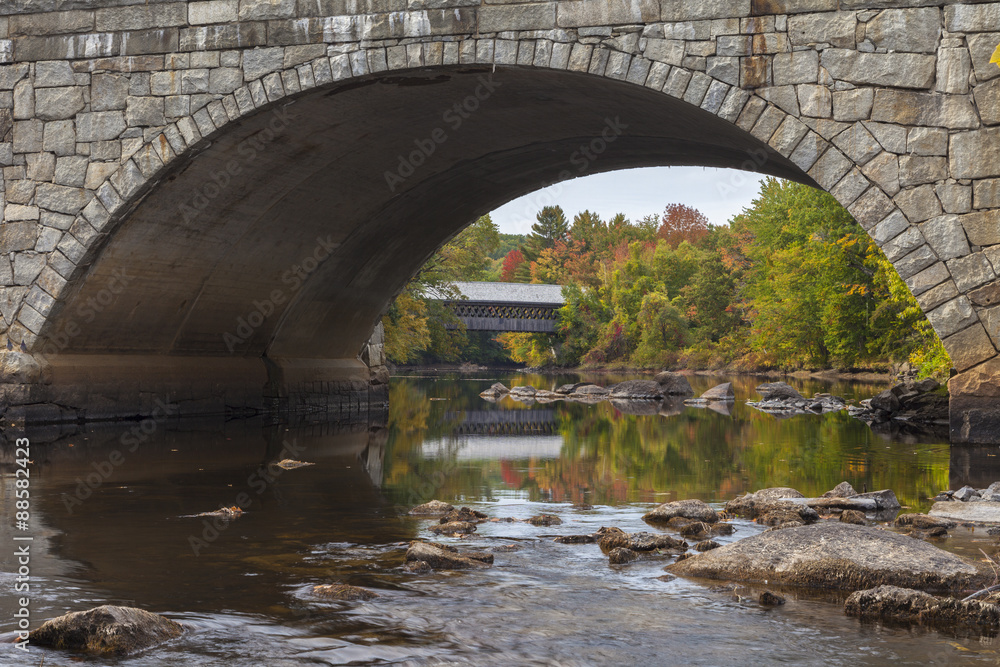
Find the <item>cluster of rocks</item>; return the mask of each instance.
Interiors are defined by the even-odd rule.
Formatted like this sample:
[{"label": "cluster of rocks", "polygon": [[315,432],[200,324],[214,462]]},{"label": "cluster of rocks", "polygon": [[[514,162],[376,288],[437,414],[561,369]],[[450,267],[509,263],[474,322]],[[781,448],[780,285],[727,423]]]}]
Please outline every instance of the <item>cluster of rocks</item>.
[{"label": "cluster of rocks", "polygon": [[759,385],[755,390],[761,397],[760,401],[748,401],[747,404],[761,411],[781,417],[803,414],[820,414],[842,410],[847,406],[843,398],[826,393],[815,393],[812,398],[805,398],[796,390],[785,382],[773,382]]},{"label": "cluster of rocks", "polygon": [[498,381],[479,395],[488,400],[497,400],[507,395],[516,400],[524,402],[537,402],[542,403],[560,400],[566,400],[587,403],[595,403],[607,400],[630,400],[659,401],[667,397],[679,397],[690,396],[694,393],[686,377],[679,374],[665,371],[656,375],[653,380],[629,380],[607,387],[588,382],[564,384],[553,391],[538,389],[530,385],[508,388]]},{"label": "cluster of rocks", "polygon": [[950,519],[967,522],[998,524],[988,530],[992,533],[1000,533],[1000,481],[990,484],[987,488],[976,489],[970,486],[964,486],[956,491],[951,490],[943,491],[933,498],[935,502],[928,514],[943,519]]},{"label": "cluster of rocks", "polygon": [[865,422],[877,433],[915,435],[943,435],[946,439],[949,425],[949,400],[947,394],[938,391],[942,385],[936,381],[929,378],[924,380],[904,382],[882,392],[873,398],[860,401],[859,406],[851,406],[847,409],[852,416]]}]

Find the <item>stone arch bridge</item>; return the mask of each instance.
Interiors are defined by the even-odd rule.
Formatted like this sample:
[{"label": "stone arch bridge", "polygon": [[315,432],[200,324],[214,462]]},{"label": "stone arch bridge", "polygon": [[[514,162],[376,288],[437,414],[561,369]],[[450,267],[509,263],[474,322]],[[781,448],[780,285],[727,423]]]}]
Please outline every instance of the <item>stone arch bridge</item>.
[{"label": "stone arch bridge", "polygon": [[909,0],[567,0],[531,2],[496,0],[8,0],[0,6],[0,155],[3,222],[0,226],[0,329],[14,349],[2,350],[2,402],[9,416],[38,421],[149,414],[165,399],[191,413],[273,406],[367,407],[371,366],[381,362],[377,344],[365,347],[380,313],[427,257],[469,221],[505,201],[561,179],[620,168],[672,164],[746,168],[830,190],[881,246],[918,299],[952,356],[958,375],[951,380],[953,441],[1000,441],[998,334],[1000,329],[1000,68],[987,62],[1000,37],[1000,4]]}]

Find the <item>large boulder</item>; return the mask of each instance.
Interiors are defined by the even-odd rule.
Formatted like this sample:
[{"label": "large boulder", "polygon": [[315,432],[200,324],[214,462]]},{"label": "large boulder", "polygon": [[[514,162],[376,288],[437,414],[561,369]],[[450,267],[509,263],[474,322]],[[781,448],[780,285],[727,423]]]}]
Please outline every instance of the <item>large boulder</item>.
[{"label": "large boulder", "polygon": [[614,399],[642,399],[659,400],[662,396],[662,392],[660,386],[657,382],[650,380],[627,380],[611,387],[609,392],[609,396]]},{"label": "large boulder", "polygon": [[867,620],[911,623],[953,630],[957,627],[974,629],[992,635],[1000,624],[1000,606],[979,600],[961,600],[954,598],[939,598],[917,590],[886,585],[867,590],[857,591],[849,596],[845,604],[845,614]]},{"label": "large boulder", "polygon": [[732,383],[729,382],[717,385],[708,390],[701,395],[699,399],[710,401],[735,401],[735,394]]},{"label": "large boulder", "polygon": [[642,519],[648,523],[656,524],[667,523],[671,518],[679,517],[709,523],[716,523],[719,519],[717,512],[700,500],[696,499],[685,500],[663,503],[643,516]]},{"label": "large boulder", "polygon": [[486,398],[499,398],[511,391],[506,386],[498,382],[492,385],[486,390],[480,393],[480,396]]},{"label": "large boulder", "polygon": [[182,635],[183,630],[181,625],[162,616],[137,608],[105,605],[86,611],[69,613],[47,621],[29,634],[29,643],[59,649],[81,650],[104,655],[126,656]]},{"label": "large boulder", "polygon": [[405,557],[407,562],[422,562],[434,569],[484,569],[493,563],[493,554],[473,552],[460,552],[455,548],[440,544],[415,541],[411,543]]},{"label": "large boulder", "polygon": [[654,376],[654,381],[658,384],[663,395],[692,396],[694,392],[687,378],[681,374],[668,371],[663,371]]},{"label": "large boulder", "polygon": [[428,502],[417,506],[409,510],[409,514],[415,516],[425,516],[434,517],[443,516],[455,509],[453,506],[445,502],[437,500],[432,500]]},{"label": "large boulder", "polygon": [[884,530],[837,522],[824,522],[818,524],[768,531],[680,561],[666,568],[674,574],[715,579],[804,586],[844,590],[856,590],[885,585],[892,585],[925,590],[960,590],[981,585],[988,577],[971,562],[925,542]]},{"label": "large boulder", "polygon": [[318,597],[329,600],[346,601],[368,601],[378,597],[378,594],[367,589],[346,584],[325,584],[314,586],[312,590],[313,594]]},{"label": "large boulder", "polygon": [[928,514],[931,516],[965,522],[1000,523],[1000,503],[992,502],[971,502],[949,501],[938,501],[933,504]]},{"label": "large boulder", "polygon": [[774,382],[772,383],[764,383],[756,387],[755,391],[766,401],[778,399],[785,400],[803,400],[802,395],[796,390],[785,382]]},{"label": "large boulder", "polygon": [[823,498],[850,498],[858,494],[851,484],[846,481],[843,481],[836,486],[831,490],[822,495]]},{"label": "large boulder", "polygon": [[509,390],[510,395],[514,396],[529,397],[533,397],[538,391],[535,387],[528,385],[523,386],[515,386]]}]

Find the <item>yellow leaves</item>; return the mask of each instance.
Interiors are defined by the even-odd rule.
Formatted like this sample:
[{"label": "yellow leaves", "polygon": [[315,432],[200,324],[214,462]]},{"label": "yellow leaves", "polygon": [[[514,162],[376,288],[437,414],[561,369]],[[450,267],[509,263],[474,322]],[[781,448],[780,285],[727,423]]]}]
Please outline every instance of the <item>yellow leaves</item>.
[{"label": "yellow leaves", "polygon": [[999,43],[991,57],[990,62],[996,64],[1000,67],[1000,45]]}]

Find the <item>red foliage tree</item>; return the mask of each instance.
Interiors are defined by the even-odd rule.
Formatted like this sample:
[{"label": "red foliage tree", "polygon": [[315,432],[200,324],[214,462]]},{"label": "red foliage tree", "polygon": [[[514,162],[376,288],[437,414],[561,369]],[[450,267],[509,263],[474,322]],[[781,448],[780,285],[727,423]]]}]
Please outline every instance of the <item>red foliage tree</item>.
[{"label": "red foliage tree", "polygon": [[514,275],[518,268],[526,260],[519,249],[514,249],[507,254],[504,260],[501,271],[501,282],[514,282]]},{"label": "red foliage tree", "polygon": [[657,233],[658,237],[664,240],[674,248],[684,241],[694,244],[704,238],[708,231],[708,220],[706,216],[696,209],[682,204],[670,204],[665,209],[662,219],[662,223]]}]

